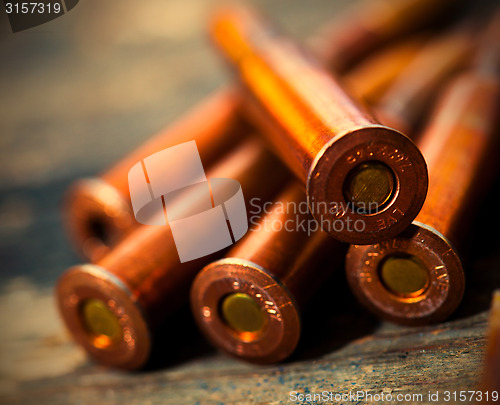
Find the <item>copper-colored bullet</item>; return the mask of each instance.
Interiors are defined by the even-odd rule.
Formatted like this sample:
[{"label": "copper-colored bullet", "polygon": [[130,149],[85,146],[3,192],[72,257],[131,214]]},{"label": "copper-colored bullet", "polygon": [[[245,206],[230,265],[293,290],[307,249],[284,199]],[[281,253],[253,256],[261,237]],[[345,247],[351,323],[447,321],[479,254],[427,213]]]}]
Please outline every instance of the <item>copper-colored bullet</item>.
[{"label": "copper-colored bullet", "polygon": [[399,233],[408,226],[418,213],[424,201],[427,188],[427,169],[422,155],[412,141],[398,131],[381,125],[348,96],[337,80],[328,74],[292,42],[277,33],[249,11],[239,8],[222,10],[214,17],[211,33],[224,55],[237,69],[238,75],[249,91],[246,109],[271,142],[282,159],[305,185],[312,214],[318,219],[323,229],[341,241],[364,244],[387,239]]},{"label": "copper-colored bullet", "polygon": [[345,246],[318,229],[318,224],[308,213],[307,201],[302,187],[294,182],[285,190],[252,230],[222,259],[208,265],[196,277],[191,290],[191,307],[195,320],[208,339],[217,347],[238,358],[257,363],[271,363],[283,360],[294,351],[301,333],[301,310],[307,300],[318,288],[332,269],[328,258],[337,258],[338,267],[345,251]]},{"label": "copper-colored bullet", "polygon": [[[499,52],[495,44],[496,49],[489,47],[481,53],[489,55],[485,61],[456,78],[448,87],[441,99],[419,144],[429,165],[429,193],[421,212],[411,226],[397,237],[383,243],[367,246],[351,245],[347,256],[346,267],[348,280],[358,299],[379,316],[395,322],[414,325],[440,321],[449,316],[460,303],[464,289],[464,274],[461,261],[455,248],[463,235],[481,191],[489,179],[486,163],[491,161],[491,154],[497,146],[496,134],[500,104],[500,85],[497,72]],[[497,60],[493,65],[490,60]]]},{"label": "copper-colored bullet", "polygon": [[360,63],[356,68],[344,75],[343,79],[347,87],[361,100],[370,105],[378,117],[384,124],[416,137],[420,119],[432,104],[437,90],[441,88],[451,76],[464,67],[472,49],[472,35],[466,28],[460,27],[424,42],[423,37],[412,38],[394,46],[384,50]]},{"label": "copper-colored bullet", "polygon": [[214,94],[172,125],[169,126],[139,148],[124,158],[97,178],[78,180],[67,194],[65,204],[65,219],[68,232],[82,256],[93,262],[98,260],[137,226],[131,206],[128,184],[128,172],[133,165],[148,156],[163,149],[194,139],[206,168],[215,162],[218,157],[236,143],[247,129],[238,113],[239,99],[235,91],[225,90]]},{"label": "copper-colored bullet", "polygon": [[431,38],[422,48],[401,73],[390,85],[381,99],[377,101],[376,115],[383,123],[411,135],[412,139],[415,135],[414,130],[424,114],[427,106],[432,105],[435,95],[452,76],[464,68],[472,53],[474,44],[474,37],[472,29],[466,26],[460,26],[435,38]]},{"label": "copper-colored bullet", "polygon": [[390,0],[358,1],[331,23],[313,43],[314,47],[320,51],[330,63],[336,72],[343,72],[371,52],[395,38],[400,38],[416,30],[426,23],[438,17],[453,3],[448,0],[400,0],[396,1]]},{"label": "copper-colored bullet", "polygon": [[404,72],[421,50],[426,40],[426,36],[420,35],[404,39],[375,53],[374,55],[366,58],[352,69],[347,72],[342,78],[344,83],[351,93],[359,100],[363,100],[370,105],[376,105],[380,98],[397,78]]},{"label": "copper-colored bullet", "polygon": [[[112,250],[94,265],[89,264],[72,267],[59,280],[56,293],[60,311],[67,326],[76,341],[98,362],[111,366],[127,369],[138,369],[146,362],[151,348],[152,332],[157,325],[188,299],[190,282],[202,267],[222,254],[220,253],[185,262],[181,264],[169,226],[142,226]],[[240,181],[246,200],[252,197],[263,199],[269,198],[288,175],[279,162],[254,139],[248,139],[208,172],[208,178],[228,177]],[[179,212],[189,212],[196,208],[201,201],[198,194],[186,193],[174,208]]]},{"label": "copper-colored bullet", "polygon": [[[489,328],[487,348],[485,358],[485,363],[484,376],[482,382],[481,388],[483,392],[483,403],[497,403],[500,397],[500,289],[494,292],[489,320]],[[490,393],[486,399],[486,392]],[[496,390],[496,396],[494,393]]]}]

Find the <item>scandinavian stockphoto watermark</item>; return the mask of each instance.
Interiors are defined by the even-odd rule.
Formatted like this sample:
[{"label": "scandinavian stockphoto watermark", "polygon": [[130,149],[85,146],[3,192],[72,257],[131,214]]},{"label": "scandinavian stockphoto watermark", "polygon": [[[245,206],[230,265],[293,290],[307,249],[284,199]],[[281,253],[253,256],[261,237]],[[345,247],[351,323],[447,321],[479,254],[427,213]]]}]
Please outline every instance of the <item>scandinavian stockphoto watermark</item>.
[{"label": "scandinavian stockphoto watermark", "polygon": [[[250,230],[255,231],[265,230],[278,232],[283,229],[289,232],[305,232],[309,235],[321,229],[329,233],[342,232],[364,232],[366,228],[366,222],[359,218],[355,220],[344,214],[350,212],[361,213],[377,211],[378,205],[375,203],[370,203],[365,205],[361,204],[354,205],[350,203],[327,202],[317,202],[311,199],[298,202],[294,201],[281,202],[283,201],[265,202],[258,198],[254,198],[250,200],[249,220],[252,226]],[[278,219],[270,215],[263,215],[272,213],[279,214],[286,214],[286,220]],[[342,218],[331,220],[324,215],[328,212],[330,215],[342,214]]]},{"label": "scandinavian stockphoto watermark", "polygon": [[[328,232],[364,232],[367,224],[361,219],[354,220],[344,213],[354,212],[361,213],[374,211],[378,207],[336,203],[318,203],[313,200],[295,201],[263,201],[258,198],[250,199],[249,218],[248,216],[241,186],[235,179],[221,178],[207,179],[195,141],[190,141],[157,152],[136,163],[128,172],[128,180],[132,206],[136,220],[144,225],[170,226],[174,240],[181,262],[187,262],[221,250],[231,245],[243,237],[248,230],[250,221],[252,231],[291,232],[304,232],[310,235],[321,229]],[[322,217],[327,211],[330,218],[338,213],[342,218],[333,220]]]},{"label": "scandinavian stockphoto watermark", "polygon": [[151,155],[136,163],[129,171],[128,178],[132,206],[136,220],[142,224],[162,226],[169,224],[181,262],[190,261],[226,248],[245,235],[248,229],[248,220],[241,186],[235,179],[221,178],[213,178],[207,179],[195,141],[190,141],[163,150]]}]

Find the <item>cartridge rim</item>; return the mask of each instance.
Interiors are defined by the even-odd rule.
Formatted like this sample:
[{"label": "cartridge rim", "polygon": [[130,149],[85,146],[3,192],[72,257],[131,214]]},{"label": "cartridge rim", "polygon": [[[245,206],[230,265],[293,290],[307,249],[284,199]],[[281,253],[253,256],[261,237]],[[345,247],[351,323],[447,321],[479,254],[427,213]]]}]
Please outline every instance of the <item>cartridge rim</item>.
[{"label": "cartridge rim", "polygon": [[[396,130],[383,126],[375,126],[361,128],[339,138],[333,138],[317,156],[310,169],[307,185],[308,200],[311,212],[320,223],[324,231],[341,241],[353,244],[371,244],[394,237],[408,227],[418,214],[424,203],[428,186],[428,175],[425,160],[416,145],[408,138]],[[355,207],[347,192],[353,173],[363,164],[375,164],[387,167],[392,175],[391,190],[376,209],[362,209]]]},{"label": "cartridge rim", "polygon": [[80,255],[85,259],[95,262],[105,255],[116,242],[122,239],[134,222],[133,215],[130,204],[115,188],[99,178],[91,178],[77,181],[70,189],[65,197],[64,212],[65,225],[72,240]]},{"label": "cartridge rim", "polygon": [[[192,286],[191,293],[191,308],[198,326],[212,344],[231,355],[253,363],[266,364],[278,362],[288,357],[293,352],[297,345],[300,337],[301,323],[298,308],[293,297],[284,285],[264,269],[252,262],[236,258],[227,258],[215,262],[205,267],[197,276]],[[235,293],[245,294],[258,304],[266,317],[261,329],[251,332],[238,331],[231,327],[221,314],[220,307],[223,300]]]},{"label": "cartridge rim", "polygon": [[[415,221],[410,227],[397,237],[382,243],[371,245],[354,245],[349,248],[346,258],[346,275],[350,286],[360,302],[379,317],[401,324],[414,325],[420,325],[442,321],[454,312],[461,300],[464,292],[465,278],[460,258],[451,244],[444,236],[434,229]],[[419,262],[427,269],[429,280],[426,286],[414,294],[396,294],[387,287],[382,279],[380,270],[387,258],[400,255],[405,255],[418,258]]]},{"label": "cartridge rim", "polygon": [[[149,356],[151,345],[151,338],[147,322],[139,305],[133,298],[131,292],[116,278],[98,266],[86,264],[69,269],[60,279],[56,288],[56,297],[60,313],[69,331],[77,343],[82,346],[93,359],[105,365],[126,369],[137,369],[144,365]],[[106,326],[89,326],[89,317],[85,314],[85,309],[89,302],[102,304],[106,307],[101,309],[99,322],[109,322]],[[115,330],[116,326],[121,327],[119,332]]]}]

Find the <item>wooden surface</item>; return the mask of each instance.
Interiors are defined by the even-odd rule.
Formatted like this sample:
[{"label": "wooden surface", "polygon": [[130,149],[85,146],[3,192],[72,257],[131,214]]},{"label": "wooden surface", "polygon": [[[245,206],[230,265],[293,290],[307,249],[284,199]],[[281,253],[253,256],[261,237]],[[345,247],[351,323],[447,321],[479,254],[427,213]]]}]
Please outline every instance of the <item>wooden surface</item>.
[{"label": "wooden surface", "polygon": [[[15,34],[10,33],[4,13],[0,14],[0,388],[0,403],[101,404],[183,404],[290,403],[290,391],[305,393],[367,391],[372,394],[424,394],[422,403],[429,403],[427,392],[475,389],[481,376],[488,308],[492,290],[500,285],[500,214],[495,212],[497,199],[494,190],[486,200],[465,245],[468,288],[459,312],[448,322],[430,327],[410,328],[381,323],[359,308],[350,295],[341,272],[318,294],[305,316],[304,336],[295,357],[285,364],[267,367],[250,366],[216,352],[205,343],[193,325],[187,309],[178,315],[158,334],[154,365],[146,372],[127,374],[93,365],[66,334],[55,309],[52,292],[54,282],[64,269],[80,261],[65,238],[60,219],[60,206],[64,190],[75,179],[96,174],[230,78],[205,38],[205,14],[213,3],[202,0],[178,1],[151,0],[147,2],[84,0],[67,15],[42,26]],[[348,2],[344,1],[259,0],[257,4],[295,36],[304,38]]]}]

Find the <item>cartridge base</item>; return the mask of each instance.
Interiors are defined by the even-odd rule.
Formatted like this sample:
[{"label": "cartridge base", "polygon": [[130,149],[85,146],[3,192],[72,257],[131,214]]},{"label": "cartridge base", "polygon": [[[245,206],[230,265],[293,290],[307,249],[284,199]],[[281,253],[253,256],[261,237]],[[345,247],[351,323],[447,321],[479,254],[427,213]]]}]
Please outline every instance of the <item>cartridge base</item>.
[{"label": "cartridge base", "polygon": [[[191,291],[191,306],[194,317],[200,328],[213,345],[232,355],[250,362],[263,364],[278,362],[288,357],[295,349],[300,337],[301,323],[297,305],[285,286],[263,269],[254,263],[245,260],[234,258],[227,258],[215,262],[205,268],[196,278]],[[260,308],[265,319],[261,328],[250,331],[243,331],[232,327],[223,317],[222,304],[227,297],[236,294],[253,299]]]},{"label": "cartridge base", "polygon": [[147,323],[139,306],[128,289],[122,284],[120,280],[96,265],[82,265],[70,269],[60,278],[56,290],[56,295],[60,312],[65,323],[75,340],[79,344],[98,362],[110,366],[125,369],[137,369],[144,365],[149,356],[151,345],[151,339]]},{"label": "cartridge base", "polygon": [[[357,245],[350,246],[346,259],[346,270],[348,282],[359,301],[378,316],[396,323],[411,325],[419,325],[442,321],[452,314],[459,304],[463,295],[465,282],[463,269],[459,258],[449,241],[437,231],[425,225],[415,221],[410,227],[397,237],[389,241],[378,244],[365,246]],[[412,294],[407,291],[399,294],[388,286],[384,281],[384,265],[389,259],[407,257],[409,261],[417,261],[418,265],[412,264],[407,271],[420,270],[420,265],[427,273],[428,283],[416,283],[421,289]],[[411,285],[412,281],[405,284]]]},{"label": "cartridge base", "polygon": [[[320,223],[323,230],[339,240],[354,244],[372,244],[394,237],[407,228],[416,217],[424,203],[428,185],[427,169],[424,158],[413,142],[404,135],[390,128],[382,126],[373,126],[353,131],[328,143],[317,156],[309,172],[307,185],[308,201],[311,212]],[[393,174],[389,182],[386,178],[383,187],[380,182],[380,175],[373,178],[355,175],[362,166],[385,167],[387,172]],[[357,181],[356,189],[366,189],[359,201],[351,199],[352,181]],[[389,183],[391,188],[384,191],[382,199],[380,194],[383,189],[387,188]],[[364,180],[366,184],[358,184]]]}]

